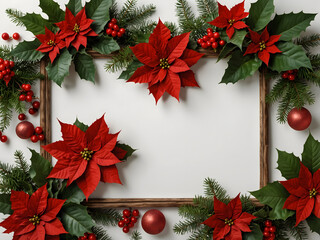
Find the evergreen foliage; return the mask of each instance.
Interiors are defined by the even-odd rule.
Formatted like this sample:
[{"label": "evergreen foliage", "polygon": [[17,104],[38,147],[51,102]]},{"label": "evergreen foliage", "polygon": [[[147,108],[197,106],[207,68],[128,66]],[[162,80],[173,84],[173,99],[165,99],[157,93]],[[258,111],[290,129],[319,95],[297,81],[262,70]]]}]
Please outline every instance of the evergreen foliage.
[{"label": "evergreen foliage", "polygon": [[89,213],[97,224],[107,226],[116,226],[119,220],[121,220],[122,216],[120,212],[114,209],[90,209]]},{"label": "evergreen foliage", "polygon": [[92,228],[92,232],[96,235],[97,239],[98,240],[112,240],[110,236],[108,234],[106,230],[101,226],[95,226]]},{"label": "evergreen foliage", "polygon": [[142,240],[142,237],[140,232],[136,231],[134,231],[131,236],[130,239],[131,240]]},{"label": "evergreen foliage", "polygon": [[14,23],[18,26],[24,26],[23,22],[19,19],[25,15],[25,14],[18,10],[14,9],[6,9],[6,13],[7,15],[13,23]]}]

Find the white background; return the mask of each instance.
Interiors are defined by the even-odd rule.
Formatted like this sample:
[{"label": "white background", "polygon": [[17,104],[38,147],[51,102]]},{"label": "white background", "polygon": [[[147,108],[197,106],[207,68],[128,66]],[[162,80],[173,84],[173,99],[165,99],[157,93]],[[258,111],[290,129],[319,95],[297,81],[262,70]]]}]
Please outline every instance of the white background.
[{"label": "white background", "polygon": [[[92,197],[111,198],[138,198],[142,197],[169,198],[192,197],[197,194],[203,194],[202,182],[207,177],[215,178],[227,189],[232,196],[254,190],[259,189],[259,92],[257,75],[235,85],[219,84],[227,65],[225,60],[216,64],[214,59],[202,59],[193,69],[201,89],[187,88],[181,91],[180,103],[171,97],[165,96],[156,104],[145,85],[138,85],[117,79],[120,73],[112,74],[104,72],[105,60],[96,60],[97,74],[95,85],[79,79],[72,69],[62,88],[53,84],[52,125],[53,141],[61,140],[61,136],[57,118],[66,123],[73,123],[76,117],[89,124],[106,112],[106,120],[113,133],[121,130],[119,140],[130,145],[138,150],[130,161],[119,168],[120,176],[124,185],[100,184]],[[271,110],[271,160],[272,180],[281,179],[280,173],[275,169],[277,158],[276,148],[300,155],[309,131],[296,132],[286,125],[281,125],[276,122],[276,105]],[[0,33],[7,32],[11,35],[15,32],[19,32],[24,40],[33,40],[32,34],[10,22],[4,11],[7,8],[16,8],[24,12],[40,12],[37,0],[13,0],[1,2],[0,18],[2,23]],[[10,140],[8,144],[0,144],[1,161],[12,163],[14,150],[18,149],[23,150],[28,158],[30,155],[26,147],[39,149],[38,145],[18,138],[14,133],[17,122],[16,114],[11,126],[6,132]],[[318,0],[295,1],[289,0],[275,1],[277,13],[302,11],[312,13],[319,11],[320,5]],[[163,21],[177,21],[175,13],[175,1],[165,0],[160,1],[140,0],[140,4],[154,3],[158,8],[154,17],[156,21],[160,16]],[[144,239],[186,239],[186,236],[176,236],[171,229],[178,220],[177,209],[161,209],[166,216],[168,224],[164,232],[156,236],[144,235]],[[319,107],[319,100],[315,105],[308,107],[314,118],[310,129],[316,139],[320,139],[320,113],[315,110]],[[120,228],[109,229],[115,240],[125,238]],[[320,19],[318,16],[307,33],[320,32]],[[231,7],[239,1],[233,0],[221,0],[220,2]],[[29,117],[29,120],[38,125],[38,117]],[[12,239],[8,235],[0,234],[1,239]],[[246,1],[246,10],[250,9],[250,3],[255,0]],[[58,0],[62,7],[68,0]],[[320,90],[313,88],[319,99]],[[189,1],[195,9],[196,5],[193,1]],[[0,44],[8,44],[1,39]],[[120,7],[123,0],[118,0]],[[311,239],[319,239],[316,235]],[[39,94],[39,88],[34,91]],[[10,44],[17,44],[14,40]]]}]

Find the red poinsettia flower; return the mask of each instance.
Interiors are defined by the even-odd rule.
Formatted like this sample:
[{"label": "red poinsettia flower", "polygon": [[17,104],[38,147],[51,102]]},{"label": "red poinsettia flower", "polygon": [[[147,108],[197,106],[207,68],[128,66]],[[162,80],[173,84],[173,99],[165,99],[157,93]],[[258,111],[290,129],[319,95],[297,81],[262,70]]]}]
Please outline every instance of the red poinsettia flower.
[{"label": "red poinsettia flower", "polygon": [[56,164],[48,177],[49,178],[68,179],[68,187],[74,180],[85,195],[87,199],[97,187],[99,181],[111,183],[117,183],[121,184],[119,177],[117,168],[115,164],[120,163],[127,153],[126,151],[116,147],[118,134],[109,134],[109,129],[105,121],[103,116],[95,122],[84,132],[74,125],[65,124],[60,122],[63,141],[59,141],[42,147],[59,161]]},{"label": "red poinsettia flower", "polygon": [[55,24],[60,28],[61,32],[59,34],[62,39],[65,39],[66,43],[66,46],[69,47],[70,43],[73,46],[78,50],[80,46],[80,45],[87,46],[87,37],[90,36],[98,36],[98,34],[93,31],[90,26],[94,20],[88,19],[85,12],[85,6],[75,17],[68,8],[66,8],[65,19],[64,21]]},{"label": "red poinsettia flower", "polygon": [[31,195],[32,196],[20,191],[12,191],[10,200],[12,210],[14,211],[12,215],[2,222],[1,221],[0,226],[6,229],[5,233],[9,233],[14,232],[13,240],[60,240],[59,235],[67,233],[57,216],[65,201],[48,197],[47,185],[44,185]]},{"label": "red poinsettia flower", "polygon": [[242,211],[242,204],[240,198],[240,193],[236,198],[230,201],[227,205],[220,201],[214,196],[214,214],[202,223],[214,229],[213,234],[213,240],[219,240],[223,239],[228,240],[242,240],[242,232],[251,232],[249,226],[252,220],[256,218],[256,217],[248,213]]},{"label": "red poinsettia flower", "polygon": [[308,168],[301,163],[301,166],[298,178],[294,178],[289,180],[280,182],[287,190],[290,194],[289,198],[286,201],[283,208],[296,211],[296,226],[302,221],[306,219],[313,213],[316,217],[320,218],[320,169],[312,175]]},{"label": "red poinsettia flower", "polygon": [[241,20],[247,17],[250,14],[247,12],[245,12],[244,5],[244,0],[243,2],[236,5],[232,8],[230,10],[225,6],[218,3],[219,12],[219,16],[209,23],[210,24],[215,26],[219,28],[227,28],[226,32],[228,36],[230,40],[231,39],[235,31],[235,29],[241,29],[249,27],[242,21]]},{"label": "red poinsettia flower", "polygon": [[49,57],[51,61],[52,64],[56,57],[60,52],[60,49],[63,49],[66,45],[66,44],[59,36],[59,34],[55,34],[51,31],[45,27],[45,34],[40,34],[35,36],[40,40],[41,44],[42,43],[36,50],[44,53],[48,53],[49,51]]},{"label": "red poinsettia flower", "polygon": [[179,100],[180,89],[187,86],[194,87],[199,87],[195,79],[194,74],[190,67],[194,65],[203,55],[195,51],[186,48],[188,46],[190,33],[185,33],[171,39],[171,32],[160,20],[157,26],[154,30],[149,39],[149,43],[141,43],[131,48],[133,52],[140,62],[145,65],[139,68],[127,82],[144,83],[148,83],[150,92],[153,95],[157,102],[166,91],[172,96]]},{"label": "red poinsettia flower", "polygon": [[281,52],[275,44],[275,43],[279,41],[281,35],[274,35],[270,36],[268,32],[267,28],[265,28],[261,35],[249,29],[252,42],[248,47],[244,55],[256,53],[258,52],[258,57],[268,66],[269,61],[270,57],[270,54],[281,53]]}]

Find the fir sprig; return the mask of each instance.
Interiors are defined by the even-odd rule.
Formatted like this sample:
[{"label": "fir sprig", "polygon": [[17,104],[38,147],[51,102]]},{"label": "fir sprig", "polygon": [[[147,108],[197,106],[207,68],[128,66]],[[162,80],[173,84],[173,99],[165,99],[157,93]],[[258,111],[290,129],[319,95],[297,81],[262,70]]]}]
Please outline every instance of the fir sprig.
[{"label": "fir sprig", "polygon": [[25,26],[21,20],[19,19],[25,15],[25,14],[18,10],[14,9],[6,9],[6,13],[7,15],[13,23],[14,23],[18,26],[22,26],[23,27]]},{"label": "fir sprig", "polygon": [[114,209],[90,209],[90,211],[89,212],[95,222],[100,225],[111,226],[116,226],[118,222],[121,218],[122,216],[119,211],[118,211]]},{"label": "fir sprig", "polygon": [[103,226],[95,226],[92,228],[92,232],[96,235],[97,240],[112,240],[112,239],[108,234],[106,230],[105,230]]},{"label": "fir sprig", "polygon": [[136,231],[134,231],[131,236],[130,239],[131,240],[142,240],[142,236],[140,232]]}]

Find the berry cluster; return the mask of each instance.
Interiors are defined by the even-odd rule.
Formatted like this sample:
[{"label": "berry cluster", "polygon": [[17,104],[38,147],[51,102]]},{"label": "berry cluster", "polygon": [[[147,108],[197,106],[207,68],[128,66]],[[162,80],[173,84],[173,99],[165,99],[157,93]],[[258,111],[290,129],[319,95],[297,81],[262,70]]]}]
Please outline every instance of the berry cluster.
[{"label": "berry cluster", "polygon": [[15,63],[13,61],[5,60],[1,58],[0,59],[0,80],[3,79],[6,83],[7,84],[9,83],[11,79],[15,74],[15,72],[11,70],[15,65]]},{"label": "berry cluster", "polygon": [[[29,103],[31,103],[33,99],[34,95],[34,93],[31,89],[31,85],[29,84],[22,84],[21,89],[21,95],[19,97],[19,101],[25,101]],[[39,110],[40,106],[40,102],[39,101],[35,101],[32,103],[32,107],[29,109],[29,113],[32,115],[33,115]]]},{"label": "berry cluster", "polygon": [[14,39],[15,40],[19,40],[20,38],[20,37],[19,33],[14,33],[11,38],[8,33],[7,34],[6,32],[2,34],[2,39],[6,41],[9,40]]},{"label": "berry cluster", "polygon": [[197,42],[202,48],[206,49],[210,47],[212,47],[215,51],[219,46],[223,47],[224,46],[226,42],[225,41],[220,39],[220,34],[217,32],[213,32],[213,30],[212,28],[208,28],[207,31],[207,35],[203,36],[203,38],[198,39]]},{"label": "berry cluster", "polygon": [[124,233],[128,233],[130,230],[130,228],[133,228],[135,223],[137,222],[137,218],[139,217],[140,212],[136,209],[132,211],[128,209],[124,209],[126,210],[123,210],[123,215],[122,220],[119,221],[118,224],[119,227],[122,228]]},{"label": "berry cluster", "polygon": [[6,135],[3,135],[1,131],[0,132],[0,141],[3,143],[7,142],[8,139]]},{"label": "berry cluster", "polygon": [[79,237],[78,240],[96,240],[97,239],[95,235],[96,234],[90,233],[85,233],[84,236]]},{"label": "berry cluster", "polygon": [[287,79],[291,81],[294,81],[296,78],[298,71],[297,69],[293,70],[290,70],[282,73],[282,77],[283,79]]},{"label": "berry cluster", "polygon": [[114,18],[112,18],[110,22],[109,22],[107,26],[109,27],[106,30],[106,34],[115,38],[116,37],[120,38],[124,35],[126,30],[124,28],[120,28],[117,24],[117,20]]},{"label": "berry cluster", "polygon": [[272,240],[276,239],[275,237],[276,227],[272,225],[272,221],[268,220],[266,220],[264,224],[265,226],[263,233],[263,239],[266,240]]},{"label": "berry cluster", "polygon": [[33,136],[32,135],[30,139],[33,143],[37,143],[38,141],[42,141],[46,138],[45,137],[43,133],[43,129],[40,127],[36,127],[34,131],[34,135]]}]

